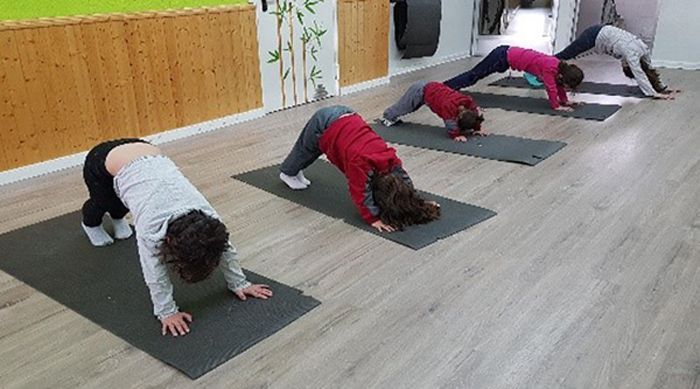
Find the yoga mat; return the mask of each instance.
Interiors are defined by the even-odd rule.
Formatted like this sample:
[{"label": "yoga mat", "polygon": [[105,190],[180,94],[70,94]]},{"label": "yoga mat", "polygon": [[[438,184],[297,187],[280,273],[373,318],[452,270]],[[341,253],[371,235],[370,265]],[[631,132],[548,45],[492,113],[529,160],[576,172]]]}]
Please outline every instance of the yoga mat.
[{"label": "yoga mat", "polygon": [[150,297],[141,272],[135,238],[119,241],[109,247],[97,248],[92,246],[80,227],[81,215],[75,212],[0,235],[0,246],[3,252],[0,262],[0,269],[32,287],[154,357],[180,370],[193,379],[199,377],[278,331],[321,303],[301,291],[248,271],[244,271],[251,282],[268,284],[275,294],[267,301],[251,298],[243,302],[227,289],[223,276],[218,269],[207,280],[193,284],[183,284],[177,275],[171,274],[175,299],[181,310],[193,314],[191,332],[183,337],[162,336],[160,322],[153,316]]},{"label": "yoga mat", "polygon": [[353,226],[416,250],[427,246],[443,238],[450,236],[496,215],[493,211],[460,202],[425,192],[421,192],[424,198],[438,202],[441,206],[442,214],[440,219],[427,224],[407,227],[404,231],[388,233],[380,233],[363,221],[357,209],[352,202],[347,187],[347,180],[337,168],[321,159],[303,171],[305,175],[312,183],[308,189],[297,191],[291,190],[279,178],[279,164],[233,176],[233,178],[303,206],[337,219],[341,219]]},{"label": "yoga mat", "polygon": [[519,163],[534,166],[563,148],[567,143],[544,140],[536,140],[502,135],[490,134],[486,136],[469,136],[467,142],[457,142],[448,137],[446,128],[407,122],[403,122],[389,127],[374,122],[371,126],[375,132],[387,141],[405,145],[501,161]]},{"label": "yoga mat", "polygon": [[577,107],[572,112],[556,111],[551,108],[547,99],[543,98],[524,97],[475,92],[470,92],[464,94],[472,97],[480,107],[487,108],[498,108],[511,111],[542,114],[556,116],[568,117],[580,119],[603,121],[611,116],[622,107],[618,105],[587,103]]},{"label": "yoga mat", "polygon": [[[642,98],[646,97],[639,88],[638,86],[634,85],[615,84],[591,82],[584,81],[577,90],[578,93],[584,93],[600,95],[606,95],[626,97],[633,97]],[[523,77],[505,77],[488,85],[494,86],[509,87],[531,89],[542,89],[540,88],[533,88]]]}]

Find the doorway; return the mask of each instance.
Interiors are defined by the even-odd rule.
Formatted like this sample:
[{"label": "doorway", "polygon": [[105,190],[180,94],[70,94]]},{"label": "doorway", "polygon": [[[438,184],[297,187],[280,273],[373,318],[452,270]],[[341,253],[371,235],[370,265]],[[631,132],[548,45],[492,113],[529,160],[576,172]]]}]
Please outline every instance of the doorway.
[{"label": "doorway", "polygon": [[553,48],[555,26],[556,22],[554,9],[556,1],[550,0],[477,0],[475,16],[475,37],[472,48],[473,55],[484,56],[499,45],[511,45],[534,49],[547,53],[551,53]]}]

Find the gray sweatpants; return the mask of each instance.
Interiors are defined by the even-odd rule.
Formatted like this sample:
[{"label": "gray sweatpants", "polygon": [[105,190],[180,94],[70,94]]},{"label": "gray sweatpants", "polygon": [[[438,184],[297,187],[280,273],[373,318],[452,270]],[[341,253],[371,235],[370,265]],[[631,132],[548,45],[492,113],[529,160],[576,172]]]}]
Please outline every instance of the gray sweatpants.
[{"label": "gray sweatpants", "polygon": [[319,145],[319,139],[330,125],[341,116],[355,111],[345,106],[338,105],[323,108],[317,111],[309,120],[300,134],[291,151],[282,164],[280,168],[281,172],[290,176],[294,176],[301,170],[306,168],[322,155]]},{"label": "gray sweatpants", "polygon": [[404,95],[399,100],[399,101],[384,111],[383,116],[384,118],[394,122],[400,118],[400,117],[418,110],[424,103],[424,88],[430,81],[418,81],[410,86]]}]

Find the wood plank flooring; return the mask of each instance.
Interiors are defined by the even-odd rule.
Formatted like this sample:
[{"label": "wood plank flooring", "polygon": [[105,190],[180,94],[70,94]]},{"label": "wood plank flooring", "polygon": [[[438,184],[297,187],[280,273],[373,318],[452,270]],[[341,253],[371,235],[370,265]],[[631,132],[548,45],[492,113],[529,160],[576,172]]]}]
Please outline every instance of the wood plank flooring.
[{"label": "wood plank flooring", "polygon": [[[390,85],[273,114],[257,120],[162,146],[193,182],[205,194],[226,221],[245,267],[299,288],[322,301],[321,307],[195,382],[4,273],[0,273],[0,384],[4,388],[76,387],[347,388],[700,388],[700,123],[698,71],[662,70],[670,85],[685,90],[674,102],[582,95],[577,100],[623,103],[623,109],[604,123],[487,109],[485,128],[489,132],[569,142],[567,147],[534,168],[401,146],[396,147],[418,188],[498,211],[498,216],[418,252],[408,249],[230,179],[230,175],[282,161],[308,117],[319,107],[339,103],[354,107],[369,121],[400,96],[412,81],[423,79],[443,80],[477,63],[471,58],[394,78]],[[79,209],[87,193],[76,168],[0,188],[0,233]],[[588,57],[580,62],[589,80],[625,82],[617,63]],[[544,92],[488,87],[484,80],[474,90],[517,95],[544,96]],[[425,108],[410,119],[439,124]]]}]

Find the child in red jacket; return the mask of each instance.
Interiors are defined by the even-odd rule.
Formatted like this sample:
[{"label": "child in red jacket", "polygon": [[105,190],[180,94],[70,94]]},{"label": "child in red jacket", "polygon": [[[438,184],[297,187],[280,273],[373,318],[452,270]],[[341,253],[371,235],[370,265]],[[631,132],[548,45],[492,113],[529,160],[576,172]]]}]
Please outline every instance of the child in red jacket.
[{"label": "child in red jacket", "polygon": [[397,103],[385,110],[380,122],[386,126],[391,126],[397,123],[400,117],[415,111],[425,104],[444,121],[449,136],[456,141],[467,142],[467,135],[473,134],[482,135],[481,124],[484,119],[482,113],[472,98],[454,90],[439,82],[419,81],[410,86],[407,91]]},{"label": "child in red jacket", "polygon": [[360,116],[347,107],[341,106],[333,106],[320,109],[314,114],[303,130],[290,153],[281,166],[280,179],[292,189],[297,190],[305,189],[312,183],[303,175],[303,170],[325,153],[328,160],[342,171],[347,179],[351,198],[365,221],[379,231],[392,232],[413,224],[423,224],[438,219],[440,215],[439,205],[421,198],[414,188],[411,180],[402,167],[402,162],[396,155],[395,149],[388,146],[367,124]]},{"label": "child in red jacket", "polygon": [[575,65],[566,63],[553,56],[538,52],[534,50],[504,45],[496,48],[492,51],[478,64],[470,70],[448,80],[444,84],[453,89],[459,90],[475,84],[479,80],[497,72],[502,73],[511,68],[529,73],[535,76],[543,82],[552,109],[563,111],[572,111],[576,103],[570,102],[567,97],[566,90],[574,90],[579,86],[584,77],[583,71]]}]

